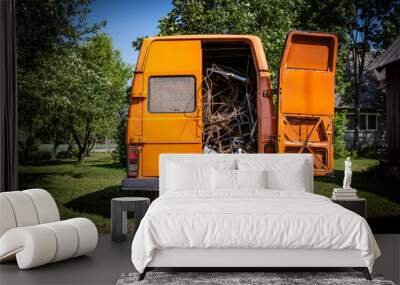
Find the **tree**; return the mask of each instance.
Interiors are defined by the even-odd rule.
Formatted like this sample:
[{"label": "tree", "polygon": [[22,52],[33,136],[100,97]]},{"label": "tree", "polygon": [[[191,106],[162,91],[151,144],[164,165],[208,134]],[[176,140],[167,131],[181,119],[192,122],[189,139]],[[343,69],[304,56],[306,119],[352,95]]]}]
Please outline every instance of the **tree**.
[{"label": "tree", "polygon": [[99,68],[103,74],[104,78],[108,80],[108,87],[104,89],[99,88],[95,97],[91,98],[83,105],[86,109],[85,125],[82,137],[82,142],[79,141],[79,136],[75,134],[75,130],[73,130],[74,137],[82,155],[89,155],[90,150],[92,149],[98,138],[111,138],[113,135],[118,123],[118,115],[123,106],[126,84],[131,75],[132,70],[130,66],[123,63],[119,51],[113,50],[111,38],[104,34],[95,37],[84,46],[82,55],[90,64],[94,68]]},{"label": "tree", "polygon": [[99,31],[105,25],[105,21],[90,26],[87,22],[87,16],[90,12],[90,5],[94,0],[19,0],[16,2],[17,8],[17,30],[18,66],[24,68],[35,68],[35,61],[61,48],[75,46],[82,40],[85,40],[89,36]]},{"label": "tree", "polygon": [[124,107],[119,114],[119,121],[118,126],[114,134],[114,138],[117,143],[117,147],[112,154],[114,161],[120,161],[121,165],[126,166],[127,162],[127,154],[126,135],[127,119],[128,115],[129,103],[132,89],[132,85],[130,85],[126,88],[125,93]]},{"label": "tree", "polygon": [[226,0],[174,0],[172,9],[165,18],[161,19],[159,23],[160,35],[191,34],[216,34],[220,33],[225,34],[251,34],[259,36],[263,43],[272,74],[273,82],[276,82],[280,58],[286,34],[290,30],[295,26],[298,12],[298,7],[301,6],[302,0],[250,0],[246,1]]},{"label": "tree", "polygon": [[111,137],[117,125],[117,116],[123,104],[126,83],[131,74],[131,67],[123,63],[119,51],[113,51],[111,38],[104,34],[100,34],[81,46],[71,49],[67,52],[57,54],[42,61],[35,72],[27,83],[38,80],[42,85],[33,85],[29,92],[36,97],[36,105],[41,114],[42,126],[57,139],[57,134],[65,135],[71,134],[78,147],[78,158],[81,159],[89,154],[99,138]]},{"label": "tree", "polygon": [[87,18],[92,0],[18,0],[17,4],[17,39],[18,103],[19,145],[22,152],[19,157],[23,160],[30,160],[35,142],[41,135],[53,133],[55,141],[58,135],[54,133],[56,128],[58,133],[64,130],[57,127],[58,123],[53,124],[51,130],[43,127],[48,125],[44,120],[44,110],[37,104],[42,101],[40,97],[44,92],[40,92],[42,79],[36,75],[41,74],[39,69],[46,65],[46,61],[50,64],[68,50],[77,46],[79,42],[98,32],[105,22],[92,25],[87,24]]}]

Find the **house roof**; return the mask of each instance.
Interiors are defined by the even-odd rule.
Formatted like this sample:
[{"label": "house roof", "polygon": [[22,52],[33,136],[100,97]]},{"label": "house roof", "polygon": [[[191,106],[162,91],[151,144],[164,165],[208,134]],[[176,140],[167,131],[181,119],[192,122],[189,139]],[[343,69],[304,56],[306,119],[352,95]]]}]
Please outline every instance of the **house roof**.
[{"label": "house roof", "polygon": [[[360,108],[365,109],[371,109],[382,110],[383,108],[383,102],[381,97],[376,94],[367,92],[365,92],[361,94],[360,99]],[[340,93],[336,93],[335,96],[335,103],[334,105],[335,109],[352,109],[354,108],[354,104],[351,99],[349,100],[345,100],[344,96]]]},{"label": "house roof", "polygon": [[387,65],[399,60],[400,60],[400,36],[398,36],[395,40],[386,50],[386,51],[379,56],[368,66],[368,70],[378,69],[382,69]]}]

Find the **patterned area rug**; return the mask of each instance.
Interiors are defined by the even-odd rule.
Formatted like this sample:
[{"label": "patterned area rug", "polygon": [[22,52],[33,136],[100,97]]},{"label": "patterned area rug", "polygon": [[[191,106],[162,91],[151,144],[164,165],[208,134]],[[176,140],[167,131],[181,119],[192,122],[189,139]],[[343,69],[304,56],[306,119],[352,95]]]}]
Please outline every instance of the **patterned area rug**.
[{"label": "patterned area rug", "polygon": [[168,284],[176,285],[193,284],[233,285],[252,284],[283,285],[311,284],[338,285],[356,285],[360,284],[377,285],[396,285],[392,281],[384,280],[380,275],[372,275],[373,281],[366,280],[361,273],[357,272],[281,272],[277,273],[271,272],[148,272],[144,280],[138,282],[138,273],[133,273],[123,274],[117,282],[117,285],[138,285],[155,284],[159,285]]}]

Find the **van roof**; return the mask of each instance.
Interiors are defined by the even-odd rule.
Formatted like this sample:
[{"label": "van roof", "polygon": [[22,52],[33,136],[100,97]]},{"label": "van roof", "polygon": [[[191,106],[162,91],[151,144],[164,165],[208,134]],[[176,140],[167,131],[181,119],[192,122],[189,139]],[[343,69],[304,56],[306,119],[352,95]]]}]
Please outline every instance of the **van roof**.
[{"label": "van roof", "polygon": [[142,72],[144,65],[144,61],[152,42],[156,41],[175,40],[190,40],[213,41],[243,41],[248,42],[252,51],[253,56],[257,71],[262,72],[269,72],[269,70],[264,51],[263,46],[259,37],[251,35],[236,35],[216,34],[211,35],[181,35],[171,36],[149,37],[144,39],[141,48],[135,71],[138,72]]}]

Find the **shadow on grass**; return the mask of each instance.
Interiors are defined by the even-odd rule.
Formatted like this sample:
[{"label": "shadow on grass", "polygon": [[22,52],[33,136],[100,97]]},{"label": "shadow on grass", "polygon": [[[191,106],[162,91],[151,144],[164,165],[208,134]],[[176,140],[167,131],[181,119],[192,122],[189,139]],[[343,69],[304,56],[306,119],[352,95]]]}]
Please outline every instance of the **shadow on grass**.
[{"label": "shadow on grass", "polygon": [[35,187],[42,187],[47,184],[47,178],[50,176],[44,176],[35,174],[31,174],[23,173],[20,172],[18,176],[18,187],[21,189],[27,189]]},{"label": "shadow on grass", "polygon": [[77,160],[40,160],[36,161],[32,161],[25,164],[19,164],[22,166],[51,166],[64,165],[79,164],[81,163]]},{"label": "shadow on grass", "polygon": [[98,167],[110,169],[125,169],[125,167],[120,164],[122,163],[116,162],[115,163],[111,163],[99,164],[93,165],[94,167]]},{"label": "shadow on grass", "polygon": [[19,181],[19,184],[20,188],[28,188],[33,186],[31,185],[43,185],[43,184],[46,180],[50,180],[55,176],[68,176],[77,179],[83,178],[89,176],[89,174],[87,173],[79,173],[71,171],[66,171],[64,172],[52,172],[30,173],[24,173],[20,172],[18,177]]},{"label": "shadow on grass", "polygon": [[119,185],[108,187],[102,190],[94,192],[88,194],[75,199],[65,204],[65,206],[74,210],[75,211],[83,212],[87,213],[96,214],[106,218],[110,218],[111,214],[111,199],[118,197],[147,197],[153,200],[158,197],[158,192],[140,191],[122,191]]}]

